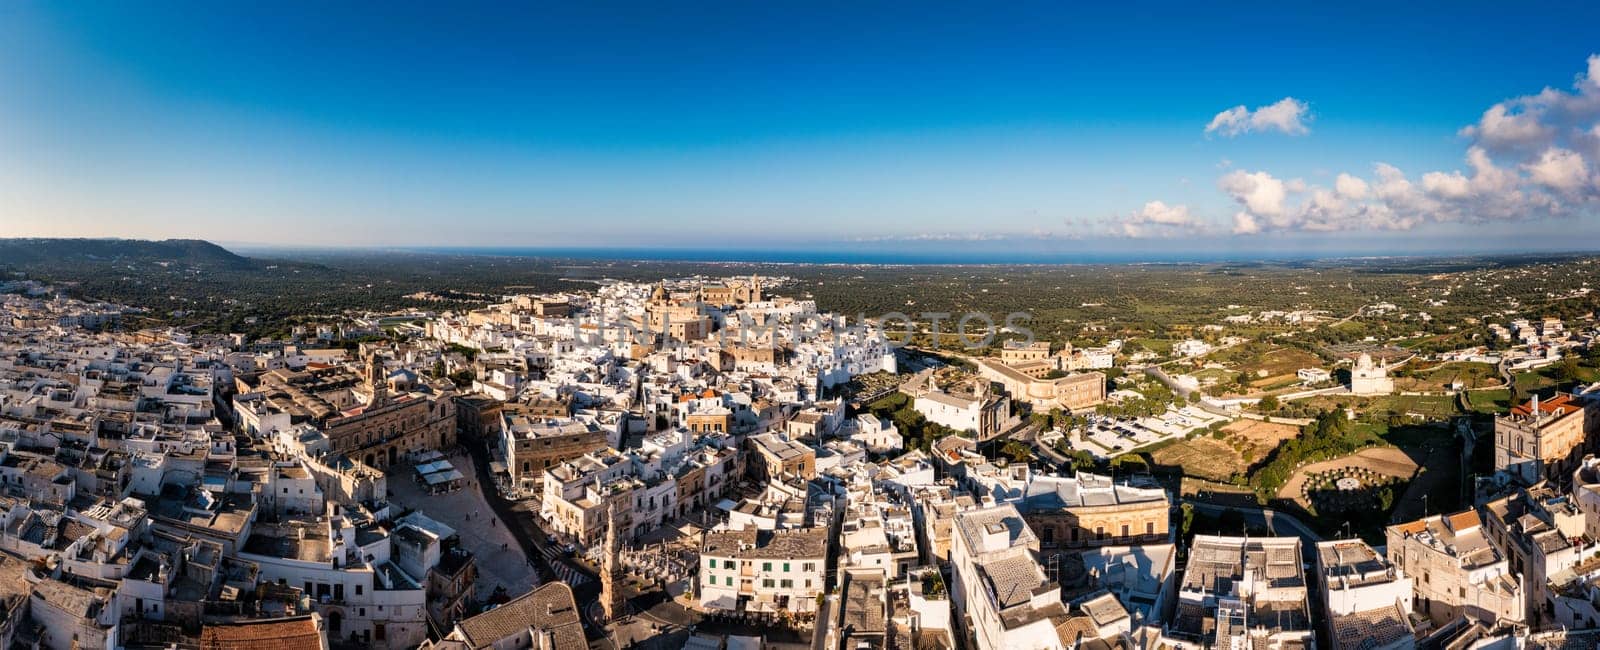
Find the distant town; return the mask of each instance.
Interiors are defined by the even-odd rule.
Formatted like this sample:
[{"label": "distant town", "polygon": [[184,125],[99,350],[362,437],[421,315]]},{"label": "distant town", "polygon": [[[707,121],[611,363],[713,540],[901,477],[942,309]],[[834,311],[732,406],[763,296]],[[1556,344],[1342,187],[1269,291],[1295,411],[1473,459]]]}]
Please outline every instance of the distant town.
[{"label": "distant town", "polygon": [[[457,648],[1274,648],[1557,647],[1586,642],[1600,616],[1600,398],[1594,313],[1566,319],[1508,309],[1473,319],[1475,345],[1423,353],[1406,338],[1292,346],[1287,338],[1359,319],[1428,323],[1431,315],[1376,301],[1343,316],[1323,309],[1251,310],[1230,304],[1214,322],[1189,324],[1190,339],[1049,341],[985,314],[980,347],[945,345],[917,320],[833,315],[791,291],[792,277],[754,275],[601,282],[586,290],[500,296],[469,309],[393,311],[302,321],[277,338],[148,325],[148,308],[83,300],[48,282],[21,278],[0,283],[0,561],[7,647],[80,648],[206,647]],[[1587,286],[1551,300],[1582,300]]]}]

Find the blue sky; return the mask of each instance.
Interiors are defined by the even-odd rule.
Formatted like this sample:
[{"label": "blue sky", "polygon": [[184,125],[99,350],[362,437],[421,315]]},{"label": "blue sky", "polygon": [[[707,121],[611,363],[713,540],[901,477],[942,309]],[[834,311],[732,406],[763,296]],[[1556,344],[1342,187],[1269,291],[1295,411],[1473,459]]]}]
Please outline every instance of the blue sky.
[{"label": "blue sky", "polygon": [[[0,236],[200,237],[228,242],[340,245],[455,245],[1175,250],[1198,245],[1246,250],[1432,251],[1481,248],[1571,249],[1578,235],[1600,234],[1595,212],[1600,130],[1590,137],[1599,94],[1586,79],[1600,7],[1565,3],[1477,7],[1346,3],[1308,10],[1282,4],[1124,3],[1089,9],[1057,3],[606,3],[509,7],[496,3],[341,5],[330,3],[23,3],[0,3]],[[1299,110],[1237,133],[1206,127],[1222,112],[1243,105],[1243,120],[1288,97]],[[1481,122],[1486,110],[1506,101],[1511,121]],[[1405,187],[1375,169],[1377,162],[1395,167]],[[1475,149],[1491,162],[1477,169],[1467,159]],[[1559,94],[1516,103],[1549,87]]]}]

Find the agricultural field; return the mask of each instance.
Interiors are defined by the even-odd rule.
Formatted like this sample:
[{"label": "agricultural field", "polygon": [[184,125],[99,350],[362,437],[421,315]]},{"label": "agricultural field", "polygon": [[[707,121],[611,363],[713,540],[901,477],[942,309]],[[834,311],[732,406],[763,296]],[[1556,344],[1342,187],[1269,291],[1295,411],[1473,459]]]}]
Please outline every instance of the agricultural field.
[{"label": "agricultural field", "polygon": [[1473,391],[1466,393],[1468,408],[1474,413],[1495,415],[1507,412],[1511,407],[1511,393],[1509,389],[1502,389],[1498,390]]},{"label": "agricultural field", "polygon": [[1176,441],[1150,453],[1151,460],[1155,466],[1165,468],[1180,468],[1183,475],[1219,482],[1223,482],[1235,474],[1244,474],[1249,467],[1237,451],[1227,443],[1205,435],[1198,435],[1192,439]]},{"label": "agricultural field", "polygon": [[1134,338],[1131,342],[1152,352],[1162,355],[1167,355],[1171,353],[1174,341],[1170,339],[1144,338]]},{"label": "agricultural field", "polygon": [[1345,395],[1322,395],[1295,402],[1314,411],[1336,409],[1353,408],[1357,413],[1384,416],[1391,414],[1402,416],[1414,414],[1429,420],[1439,420],[1460,414],[1455,396],[1446,395],[1396,395],[1360,397]]},{"label": "agricultural field", "polygon": [[1267,457],[1279,444],[1298,435],[1299,427],[1290,424],[1272,423],[1246,419],[1228,424],[1217,431],[1197,435],[1191,439],[1175,441],[1150,452],[1151,461],[1158,467],[1172,468],[1185,476],[1226,483],[1233,476],[1246,476],[1253,464]]},{"label": "agricultural field", "polygon": [[1279,347],[1236,365],[1238,371],[1250,374],[1253,378],[1251,382],[1251,387],[1263,389],[1269,386],[1286,381],[1298,382],[1297,371],[1303,368],[1319,367],[1323,365],[1322,359],[1312,353],[1296,348]]},{"label": "agricultural field", "polygon": [[1453,383],[1458,383],[1462,388],[1473,389],[1498,386],[1503,383],[1496,370],[1491,364],[1470,362],[1453,362],[1424,367],[1406,367],[1393,373],[1397,390],[1405,392],[1440,392],[1450,390]]},{"label": "agricultural field", "polygon": [[1404,415],[1417,414],[1429,420],[1439,420],[1458,414],[1457,401],[1453,396],[1439,395],[1394,395],[1376,398],[1371,408],[1381,413],[1392,412]]},{"label": "agricultural field", "polygon": [[1224,440],[1244,458],[1251,462],[1263,458],[1284,441],[1294,438],[1300,434],[1300,427],[1290,424],[1265,422],[1249,419],[1241,419],[1223,428]]}]

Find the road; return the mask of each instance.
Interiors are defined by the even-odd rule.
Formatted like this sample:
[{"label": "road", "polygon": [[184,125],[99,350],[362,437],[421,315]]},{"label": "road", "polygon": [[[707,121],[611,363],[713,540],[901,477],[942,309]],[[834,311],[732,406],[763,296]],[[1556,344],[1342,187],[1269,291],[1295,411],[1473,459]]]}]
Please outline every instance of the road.
[{"label": "road", "polygon": [[[558,574],[551,564],[551,555],[544,549],[547,545],[545,532],[539,527],[536,514],[529,512],[501,496],[488,469],[490,462],[487,449],[483,444],[467,444],[473,456],[477,477],[477,487],[496,515],[522,547],[527,556],[532,559],[541,581],[552,581],[558,579]],[[599,583],[597,577],[588,569],[562,559],[556,561],[565,564],[564,572],[576,572],[592,578],[572,585],[576,601],[581,604],[599,599]],[[587,607],[579,606],[579,611],[591,636],[600,633],[601,626],[591,619]],[[491,566],[481,569],[493,570]]]},{"label": "road", "polygon": [[[825,572],[825,585],[829,593],[841,586],[841,579],[838,570],[838,560],[840,553],[840,537],[844,512],[844,508],[835,508],[830,526],[833,534],[829,535],[829,544]],[[812,646],[814,650],[825,650],[830,629],[835,619],[840,594],[828,593],[823,607],[819,608],[814,625]]]},{"label": "road", "polygon": [[1196,511],[1218,516],[1229,509],[1240,513],[1247,524],[1253,524],[1272,531],[1279,536],[1299,536],[1309,546],[1324,540],[1321,536],[1294,517],[1271,509],[1225,506],[1184,499],[1183,503],[1191,504]]}]

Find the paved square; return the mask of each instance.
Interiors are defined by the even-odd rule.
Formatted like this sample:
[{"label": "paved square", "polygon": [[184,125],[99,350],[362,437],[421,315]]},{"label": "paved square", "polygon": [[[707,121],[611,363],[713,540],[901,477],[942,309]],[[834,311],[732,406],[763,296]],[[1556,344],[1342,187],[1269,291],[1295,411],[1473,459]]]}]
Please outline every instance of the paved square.
[{"label": "paved square", "polygon": [[509,596],[515,597],[531,590],[538,585],[538,579],[520,546],[503,522],[490,523],[497,518],[482,494],[472,456],[468,454],[447,456],[448,461],[467,478],[467,486],[453,492],[431,496],[416,482],[414,469],[407,464],[388,474],[388,489],[393,495],[392,500],[400,509],[413,508],[456,530],[464,547],[476,556],[478,573],[476,597],[481,602],[489,597],[497,586],[504,587]]}]

